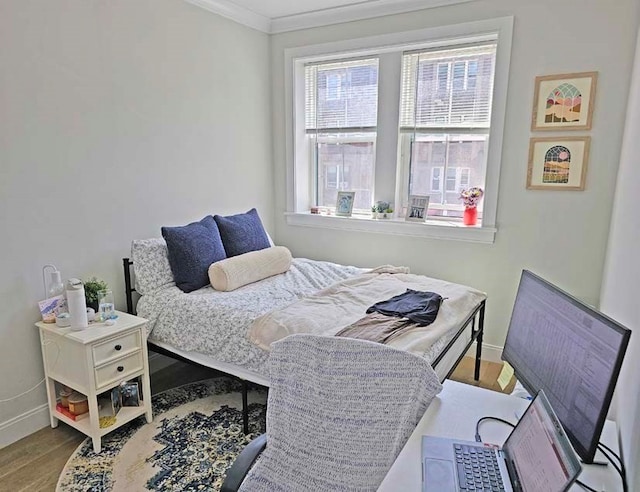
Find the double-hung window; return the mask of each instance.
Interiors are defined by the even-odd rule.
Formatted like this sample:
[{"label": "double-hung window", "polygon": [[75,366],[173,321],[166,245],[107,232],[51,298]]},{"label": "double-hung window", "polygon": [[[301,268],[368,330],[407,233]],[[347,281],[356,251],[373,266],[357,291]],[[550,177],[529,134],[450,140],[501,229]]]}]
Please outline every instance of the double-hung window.
[{"label": "double-hung window", "polygon": [[[405,234],[492,242],[494,236],[513,18],[504,18],[457,25],[286,50],[287,73],[294,76],[287,84],[288,223],[293,224]],[[317,206],[332,213],[339,191],[355,191],[353,215],[367,220],[322,219],[307,215],[310,208]],[[483,188],[485,195],[478,208],[481,226],[473,229],[463,227],[460,191],[475,186]],[[430,196],[425,224],[405,223],[404,219],[410,196]],[[371,219],[370,209],[378,200],[393,204],[395,221],[377,222]]]},{"label": "double-hung window", "polygon": [[323,207],[335,207],[338,191],[355,191],[354,211],[368,210],[373,200],[375,160],[375,152],[378,98],[378,59],[374,57],[362,59],[305,64],[305,127],[309,159],[312,170],[315,205]]},{"label": "double-hung window", "polygon": [[[401,162],[407,182],[408,195],[428,195],[430,199],[428,214],[432,217],[461,218],[463,208],[459,198],[460,191],[471,186],[485,187],[487,149],[490,130],[491,108],[495,68],[496,43],[489,43],[466,47],[404,52],[402,63],[401,116],[400,120]],[[406,206],[406,199],[403,195],[403,202]]]}]

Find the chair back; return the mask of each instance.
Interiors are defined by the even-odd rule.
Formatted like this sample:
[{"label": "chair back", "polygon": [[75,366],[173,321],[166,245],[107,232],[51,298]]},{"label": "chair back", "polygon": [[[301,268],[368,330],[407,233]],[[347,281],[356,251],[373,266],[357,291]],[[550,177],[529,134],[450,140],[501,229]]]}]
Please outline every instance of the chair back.
[{"label": "chair back", "polygon": [[428,406],[442,387],[429,363],[421,357],[377,343],[347,338],[306,335],[293,335],[273,344],[270,356],[270,386],[267,411],[267,446],[239,489],[252,492],[269,491],[375,491],[381,482]]}]

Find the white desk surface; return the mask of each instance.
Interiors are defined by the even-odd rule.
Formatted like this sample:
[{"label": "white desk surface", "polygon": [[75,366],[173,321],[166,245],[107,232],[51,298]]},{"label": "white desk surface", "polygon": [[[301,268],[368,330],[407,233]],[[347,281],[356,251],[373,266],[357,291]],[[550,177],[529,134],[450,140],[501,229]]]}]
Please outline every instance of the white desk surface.
[{"label": "white desk surface", "polygon": [[[529,401],[516,397],[448,380],[443,383],[444,389],[432,402],[379,487],[378,492],[420,492],[422,485],[421,458],[421,438],[425,434],[474,441],[476,421],[482,416],[496,416],[515,423],[528,406]],[[622,490],[620,477],[612,466],[583,465],[583,470],[579,477],[581,481],[595,489],[610,492]],[[502,445],[512,429],[498,422],[486,421],[481,424],[480,431],[483,441]],[[607,421],[600,440],[619,453],[615,422]],[[581,487],[574,485],[570,490],[583,491]],[[596,460],[605,461],[604,457],[598,453]]]}]

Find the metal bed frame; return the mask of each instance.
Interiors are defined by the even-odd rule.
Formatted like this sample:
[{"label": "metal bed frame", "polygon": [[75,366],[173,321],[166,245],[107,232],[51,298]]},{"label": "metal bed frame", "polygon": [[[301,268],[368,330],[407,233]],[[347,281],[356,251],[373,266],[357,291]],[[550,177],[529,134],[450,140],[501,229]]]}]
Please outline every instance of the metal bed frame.
[{"label": "metal bed frame", "polygon": [[[483,300],[468,317],[448,344],[431,364],[434,369],[463,333],[470,325],[471,333],[470,340],[447,374],[444,379],[448,379],[475,340],[476,344],[474,375],[474,380],[478,381],[479,377],[482,349],[486,300]],[[133,293],[136,292],[132,282],[131,269],[133,262],[128,258],[123,258],[123,267],[127,308],[128,314],[136,314],[133,299]],[[244,433],[248,435],[248,380],[228,373],[228,375],[241,381],[242,387],[242,403],[243,427]],[[189,364],[212,368],[177,354],[155,344],[151,341],[147,340],[148,347],[155,352]]]}]

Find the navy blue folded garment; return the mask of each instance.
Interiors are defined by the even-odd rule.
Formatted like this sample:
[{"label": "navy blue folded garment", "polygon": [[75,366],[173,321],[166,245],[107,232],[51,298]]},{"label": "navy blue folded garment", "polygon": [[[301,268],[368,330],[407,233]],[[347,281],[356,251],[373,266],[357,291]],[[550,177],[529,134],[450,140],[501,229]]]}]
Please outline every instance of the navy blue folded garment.
[{"label": "navy blue folded garment", "polygon": [[407,289],[405,293],[393,297],[387,300],[379,302],[368,308],[366,312],[367,314],[375,312],[388,316],[407,318],[420,326],[425,326],[434,322],[436,318],[443,299],[439,294],[432,292]]}]

